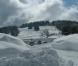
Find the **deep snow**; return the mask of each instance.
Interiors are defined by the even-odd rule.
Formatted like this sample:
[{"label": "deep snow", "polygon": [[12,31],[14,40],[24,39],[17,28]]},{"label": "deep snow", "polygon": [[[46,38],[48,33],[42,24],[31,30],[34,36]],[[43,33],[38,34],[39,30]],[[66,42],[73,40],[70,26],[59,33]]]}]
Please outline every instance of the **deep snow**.
[{"label": "deep snow", "polygon": [[30,47],[30,46],[26,44],[20,39],[6,34],[0,34],[0,66],[71,66],[71,64],[73,64],[72,60],[70,64],[69,61],[66,61],[60,57],[59,56],[56,50],[55,50],[50,46],[47,45],[43,46],[45,45],[39,46],[38,45],[36,46]]},{"label": "deep snow", "polygon": [[65,50],[69,50],[72,51],[70,50],[74,51],[78,51],[78,34],[74,34],[66,36],[65,36],[58,39],[55,39],[54,42],[53,47],[57,49]]},{"label": "deep snow", "polygon": [[[53,26],[40,26],[39,29],[40,27],[40,31],[34,31],[34,29],[23,28],[19,28],[20,32],[19,36],[18,37],[22,39],[38,39],[42,37],[39,35],[41,35],[41,31],[45,30],[46,28],[48,30],[50,34],[54,34],[52,33],[59,34],[61,32]],[[52,36],[51,39],[52,37],[56,38],[58,36]]]},{"label": "deep snow", "polygon": [[[37,39],[37,40],[41,39],[42,40],[40,36],[39,38],[40,34],[38,30],[38,32],[31,30],[29,30],[25,28],[26,29],[22,29],[21,32],[18,37],[14,37],[6,34],[2,34],[1,32],[0,37],[0,66],[78,66],[78,34],[74,34],[66,36],[61,36],[63,35],[59,36],[59,35],[49,37],[48,39],[47,37],[47,42],[49,43],[46,43],[38,45],[31,46],[25,43],[24,42],[22,39],[26,39],[25,40],[33,38],[31,39]],[[56,38],[56,39],[51,41],[50,38]],[[41,30],[44,29],[43,27]],[[31,36],[31,37],[28,36],[32,35]]]},{"label": "deep snow", "polygon": [[29,50],[29,46],[22,41],[21,39],[17,38],[14,37],[6,34],[1,34],[0,32],[0,58],[14,56],[20,54],[20,52],[24,52],[25,50]]},{"label": "deep snow", "polygon": [[61,58],[62,57],[64,59],[68,60],[72,60],[74,63],[74,65],[72,66],[78,66],[78,34],[71,34],[73,35],[64,36],[60,38],[54,40],[53,44],[52,42],[52,47],[55,48]]},{"label": "deep snow", "polygon": [[[78,34],[74,34],[66,36],[61,36],[63,35],[58,34],[60,32],[56,29],[51,27],[46,26],[45,28],[41,26],[40,29],[41,30],[47,29],[51,32],[49,33],[55,33],[58,35],[54,36],[50,36],[47,40],[44,41],[49,41],[48,43],[44,44],[46,43],[44,43],[40,45],[36,45],[31,48],[31,49],[36,48],[37,48],[36,51],[39,47],[40,49],[44,47],[53,48],[55,50],[56,50],[57,53],[60,58],[62,58],[62,63],[63,65],[61,66],[78,66],[78,61],[77,63],[78,59]],[[37,39],[35,40],[41,39],[39,31],[38,32],[31,30],[29,30],[26,28],[22,29],[21,30],[21,34],[20,32],[19,38],[27,40],[28,39]],[[56,38],[53,42],[53,40],[51,41],[48,40],[50,40],[49,38],[53,38],[51,39]]]}]

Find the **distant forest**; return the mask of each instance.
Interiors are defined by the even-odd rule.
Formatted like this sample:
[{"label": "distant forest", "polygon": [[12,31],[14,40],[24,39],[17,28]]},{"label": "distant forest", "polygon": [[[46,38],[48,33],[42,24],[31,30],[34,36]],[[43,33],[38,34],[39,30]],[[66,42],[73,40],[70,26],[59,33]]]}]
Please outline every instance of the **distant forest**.
[{"label": "distant forest", "polygon": [[23,24],[19,27],[15,26],[9,26],[0,28],[0,33],[10,34],[14,36],[18,36],[19,32],[20,32],[18,28],[26,28],[27,26],[28,29],[32,29],[32,27],[35,31],[39,31],[41,29],[38,27],[43,26],[54,26],[59,30],[61,31],[63,35],[66,35],[78,33],[78,22],[76,21],[72,21],[68,20],[70,21],[66,20],[59,20],[55,21],[51,21],[53,22],[45,21],[39,21],[27,23]]},{"label": "distant forest", "polygon": [[55,27],[60,30],[61,32],[62,30],[62,34],[65,35],[74,34],[78,33],[78,22],[76,21],[68,21],[64,20],[62,21],[58,20],[60,21],[53,21],[52,24],[53,26],[57,26]]},{"label": "distant forest", "polygon": [[0,28],[0,33],[10,34],[10,35],[14,36],[18,36],[19,32],[19,30],[17,26],[6,26],[8,27],[4,27]]},{"label": "distant forest", "polygon": [[63,20],[58,20],[56,21],[51,21],[53,22],[45,21],[38,21],[34,22],[26,23],[20,26],[22,28],[28,27],[28,29],[32,29],[33,26],[37,32],[38,29],[39,31],[39,26],[48,26],[46,25],[50,26],[54,26],[61,31],[63,35],[67,35],[71,34],[78,33],[78,22],[77,21]]}]

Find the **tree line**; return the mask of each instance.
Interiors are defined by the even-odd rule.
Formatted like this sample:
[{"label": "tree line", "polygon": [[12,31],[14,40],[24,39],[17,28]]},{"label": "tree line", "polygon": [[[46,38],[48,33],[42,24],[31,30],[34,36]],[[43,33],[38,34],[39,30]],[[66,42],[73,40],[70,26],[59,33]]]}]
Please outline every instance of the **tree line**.
[{"label": "tree line", "polygon": [[8,26],[6,27],[1,27],[0,29],[0,33],[10,34],[10,35],[14,36],[18,36],[19,32],[19,30],[17,26]]},{"label": "tree line", "polygon": [[60,20],[58,21],[54,21],[53,20],[52,25],[56,26],[56,28],[60,30],[64,36],[65,35],[66,35],[78,33],[78,22],[76,21],[64,20]]},{"label": "tree line", "polygon": [[54,26],[59,30],[61,31],[63,35],[66,35],[78,33],[78,22],[77,21],[65,20],[58,20],[50,22],[48,21],[38,21],[34,22],[26,23],[20,26],[22,28],[28,27],[28,29],[32,29],[34,26],[34,30],[37,31],[39,30],[39,26],[48,26],[46,25],[50,26]]},{"label": "tree line", "polygon": [[35,26],[44,26],[49,25],[49,21],[36,21],[34,22],[26,23],[21,25],[20,27],[23,28],[27,27],[31,28]]},{"label": "tree line", "polygon": [[[53,22],[45,21],[38,21],[34,22],[26,23],[20,26],[21,27],[20,28],[24,28],[28,27],[28,29],[30,29],[34,28],[35,31],[39,31],[41,29],[38,27],[43,26],[48,26],[46,25],[50,26],[54,26],[59,30],[61,31],[63,35],[66,35],[78,33],[78,22],[77,21],[63,20],[59,20],[55,21],[51,21]],[[0,33],[10,34],[14,36],[18,36],[19,32],[20,32],[18,28],[19,28],[20,27],[15,26],[8,26],[6,27],[1,27],[0,29]]]}]

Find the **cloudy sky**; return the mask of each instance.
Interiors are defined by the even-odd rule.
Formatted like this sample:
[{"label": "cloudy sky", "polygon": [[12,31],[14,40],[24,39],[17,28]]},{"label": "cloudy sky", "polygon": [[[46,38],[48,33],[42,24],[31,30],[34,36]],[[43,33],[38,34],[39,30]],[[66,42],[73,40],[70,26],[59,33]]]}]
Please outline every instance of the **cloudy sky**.
[{"label": "cloudy sky", "polygon": [[51,20],[49,21],[56,20],[74,20],[78,21],[78,0],[0,0],[0,28],[1,26],[12,25],[19,25],[24,23],[27,22],[42,20]]}]

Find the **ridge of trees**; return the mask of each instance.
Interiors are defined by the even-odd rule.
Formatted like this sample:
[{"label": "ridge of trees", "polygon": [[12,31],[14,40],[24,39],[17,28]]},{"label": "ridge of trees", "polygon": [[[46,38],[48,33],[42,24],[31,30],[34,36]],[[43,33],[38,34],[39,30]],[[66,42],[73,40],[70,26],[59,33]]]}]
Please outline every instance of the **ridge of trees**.
[{"label": "ridge of trees", "polygon": [[33,26],[34,28],[34,30],[37,31],[39,30],[39,26],[48,26],[46,25],[50,26],[54,26],[61,31],[63,35],[67,35],[71,34],[78,33],[78,22],[77,21],[65,20],[57,20],[55,21],[50,22],[48,21],[38,21],[34,22],[26,23],[20,26],[22,28],[28,27],[28,29],[32,29]]},{"label": "ridge of trees", "polygon": [[76,21],[64,20],[59,20],[57,21],[53,21],[52,24],[53,26],[57,26],[55,27],[61,31],[63,35],[75,34],[78,33],[78,22]]},{"label": "ridge of trees", "polygon": [[22,28],[29,27],[30,29],[35,26],[44,26],[49,25],[49,21],[38,21],[34,22],[26,23],[20,26]]},{"label": "ridge of trees", "polygon": [[35,31],[39,31],[39,26],[44,26],[49,25],[49,21],[38,21],[34,22],[26,23],[20,26],[22,28],[28,27],[28,29],[30,29],[34,28]]},{"label": "ridge of trees", "polygon": [[19,30],[17,26],[8,26],[6,27],[1,27],[0,29],[0,33],[10,34],[10,35],[14,36],[18,36],[19,32]]},{"label": "ridge of trees", "polygon": [[[20,26],[20,28],[23,28],[28,27],[28,29],[32,29],[34,27],[35,32],[36,31],[39,31],[39,26],[48,26],[46,25],[50,26],[54,26],[59,30],[61,31],[63,35],[66,35],[78,33],[78,22],[77,21],[63,20],[59,20],[55,21],[51,21],[53,22],[45,21],[38,21],[34,22],[26,23]],[[1,27],[0,29],[0,33],[4,33],[13,35],[14,36],[18,36],[19,32],[19,30],[17,26],[8,26],[6,27]]]}]

